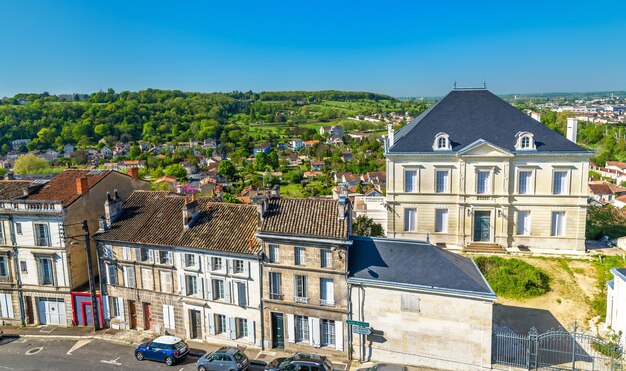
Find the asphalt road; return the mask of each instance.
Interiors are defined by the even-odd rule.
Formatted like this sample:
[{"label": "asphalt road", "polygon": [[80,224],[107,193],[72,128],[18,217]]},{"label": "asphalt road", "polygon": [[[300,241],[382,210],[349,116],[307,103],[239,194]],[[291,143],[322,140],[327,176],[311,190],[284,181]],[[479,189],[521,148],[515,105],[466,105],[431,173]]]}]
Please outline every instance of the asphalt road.
[{"label": "asphalt road", "polygon": [[[188,371],[195,370],[195,364],[197,357],[189,355],[179,363],[169,367],[164,364],[150,361],[137,361],[134,357],[134,347],[97,340],[73,340],[36,338],[19,338],[5,337],[0,343],[0,371],[9,370],[25,371],[30,370],[68,370],[72,371],[105,370],[153,370]],[[262,370],[262,367],[252,366],[250,371]]]}]

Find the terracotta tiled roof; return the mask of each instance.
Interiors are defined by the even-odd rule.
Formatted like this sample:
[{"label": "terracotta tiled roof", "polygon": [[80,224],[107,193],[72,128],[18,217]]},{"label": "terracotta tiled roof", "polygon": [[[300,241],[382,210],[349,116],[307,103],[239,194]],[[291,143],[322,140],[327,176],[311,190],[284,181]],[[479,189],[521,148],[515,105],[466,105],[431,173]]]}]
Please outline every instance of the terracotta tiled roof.
[{"label": "terracotta tiled roof", "polygon": [[602,181],[595,181],[590,183],[589,181],[588,186],[591,192],[597,195],[602,195],[617,194],[626,192],[626,188],[608,182]]},{"label": "terracotta tiled roof", "polygon": [[135,191],[126,201],[123,208],[124,212],[112,225],[110,229],[97,237],[98,240],[114,241],[154,245],[197,248],[249,254],[258,253],[260,246],[259,242],[254,238],[257,227],[257,215],[256,206],[213,202],[203,198],[198,199],[198,216],[190,229],[184,229],[182,209],[184,204],[184,197],[167,192],[147,191]]},{"label": "terracotta tiled roof", "polygon": [[30,181],[16,180],[0,180],[0,200],[10,200],[22,197],[24,196],[24,192],[27,191],[31,183]]},{"label": "terracotta tiled roof", "polygon": [[626,170],[626,163],[622,162],[614,161],[607,161],[606,164],[606,166],[613,166],[623,170]]},{"label": "terracotta tiled roof", "polygon": [[101,180],[111,173],[111,170],[86,170],[68,169],[51,179],[49,183],[27,197],[28,200],[40,200],[61,201],[66,207],[81,196],[77,193],[76,180],[82,177],[87,177],[87,188],[89,189],[96,185]]},{"label": "terracotta tiled roof", "polygon": [[311,237],[328,238],[346,240],[348,237],[348,219],[339,220],[338,215],[337,201],[330,199],[296,199],[283,198],[279,199],[269,200],[267,212],[264,218],[261,229],[261,233],[270,233],[284,235],[295,235],[307,237]]}]

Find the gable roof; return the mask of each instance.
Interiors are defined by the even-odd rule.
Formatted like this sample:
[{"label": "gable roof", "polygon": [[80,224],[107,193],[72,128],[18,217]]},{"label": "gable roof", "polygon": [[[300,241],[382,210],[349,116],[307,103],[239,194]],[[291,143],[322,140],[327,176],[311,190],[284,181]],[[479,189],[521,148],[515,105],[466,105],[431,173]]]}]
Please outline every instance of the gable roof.
[{"label": "gable roof", "polygon": [[263,219],[260,231],[262,233],[269,233],[283,235],[295,235],[305,237],[314,237],[347,240],[348,236],[348,217],[339,221],[338,212],[337,201],[330,199],[299,199],[282,198],[269,200],[266,214]]},{"label": "gable roof", "polygon": [[11,200],[25,197],[25,193],[29,192],[29,188],[31,187],[31,181],[27,180],[0,180],[0,200]]},{"label": "gable roof", "polygon": [[69,205],[81,196],[77,193],[76,184],[76,180],[83,177],[87,177],[87,186],[89,190],[113,171],[109,170],[89,170],[67,169],[61,173],[52,178],[48,183],[27,197],[28,200],[36,200],[61,201],[65,207]]},{"label": "gable roof", "polygon": [[405,285],[432,290],[455,292],[461,291],[495,298],[495,294],[484,278],[478,268],[471,259],[442,249],[425,242],[382,238],[360,237],[353,237],[353,244],[349,252],[349,279],[373,281],[382,283]]},{"label": "gable roof", "polygon": [[442,132],[448,134],[452,151],[457,151],[481,139],[507,150],[515,152],[516,134],[522,131],[533,133],[537,152],[548,152],[552,151],[567,152],[587,152],[583,149],[524,113],[485,89],[455,89],[400,130],[394,135],[395,143],[389,148],[388,153],[434,152],[433,145],[436,135]]},{"label": "gable roof", "polygon": [[109,230],[97,236],[98,240],[114,241],[153,245],[196,248],[246,254],[257,254],[261,244],[254,238],[257,227],[257,214],[255,205],[234,204],[214,202],[205,198],[198,199],[198,215],[191,227],[184,229],[182,209],[185,201],[183,196],[161,191],[135,191],[124,204],[122,214],[112,224]]}]

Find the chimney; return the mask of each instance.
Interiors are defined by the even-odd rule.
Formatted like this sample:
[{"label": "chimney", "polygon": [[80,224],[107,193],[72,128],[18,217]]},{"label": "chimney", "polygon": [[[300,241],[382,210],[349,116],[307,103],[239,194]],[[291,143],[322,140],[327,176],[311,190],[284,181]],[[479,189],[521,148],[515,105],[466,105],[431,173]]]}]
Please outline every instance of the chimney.
[{"label": "chimney", "polygon": [[387,126],[388,134],[386,141],[387,149],[394,145],[394,136],[395,132],[392,124],[388,124]]},{"label": "chimney", "polygon": [[184,198],[184,204],[182,209],[183,217],[183,225],[185,230],[191,228],[196,219],[198,215],[198,203],[194,194],[192,196],[191,200],[187,197]]},{"label": "chimney", "polygon": [[267,198],[266,196],[254,196],[256,197],[251,197],[251,203],[256,205],[259,222],[262,222],[266,216],[268,207],[268,203]]},{"label": "chimney", "polygon": [[572,142],[577,144],[577,119],[575,118],[567,118],[567,131],[566,138]]},{"label": "chimney", "polygon": [[107,222],[105,217],[101,216],[98,221],[99,223],[99,227],[98,232],[104,232],[108,230],[109,226],[107,223]]},{"label": "chimney", "polygon": [[337,205],[338,209],[338,220],[344,220],[346,217],[347,212],[346,212],[348,204],[347,193],[347,187],[343,186],[341,192],[338,196]]},{"label": "chimney", "polygon": [[14,180],[15,178],[13,173],[9,172],[10,173],[6,173],[4,177],[4,180]]},{"label": "chimney", "polygon": [[86,177],[81,177],[76,179],[76,192],[80,195],[87,193],[88,189],[88,178]]},{"label": "chimney", "polygon": [[119,196],[116,188],[114,191],[114,197],[113,199],[108,191],[107,194],[107,198],[104,205],[105,213],[104,221],[106,224],[106,228],[110,227],[113,221],[121,214],[122,210],[123,202]]},{"label": "chimney", "polygon": [[537,112],[531,112],[531,118],[535,119],[535,120],[540,122],[541,120],[541,114]]},{"label": "chimney", "polygon": [[134,179],[139,179],[139,168],[137,167],[132,167],[127,170],[127,174]]}]

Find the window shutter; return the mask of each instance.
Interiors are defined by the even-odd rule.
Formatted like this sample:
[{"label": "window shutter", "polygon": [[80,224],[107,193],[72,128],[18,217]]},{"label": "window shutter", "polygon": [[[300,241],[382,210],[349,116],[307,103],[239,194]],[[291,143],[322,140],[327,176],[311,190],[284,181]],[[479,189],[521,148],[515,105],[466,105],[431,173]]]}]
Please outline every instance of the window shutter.
[{"label": "window shutter", "polygon": [[227,317],[227,325],[230,336],[230,339],[234,340],[237,338],[235,318],[233,317]]},{"label": "window shutter", "polygon": [[198,286],[197,291],[199,297],[204,298],[204,278],[202,277],[197,277]]},{"label": "window shutter", "polygon": [[226,259],[227,265],[227,274],[232,274],[234,272],[233,265],[233,260],[231,259]]},{"label": "window shutter", "polygon": [[170,320],[169,320],[171,328],[171,329],[175,329],[175,322],[174,307],[175,306],[171,305],[169,307],[169,316]]},{"label": "window shutter", "polygon": [[320,319],[318,318],[309,318],[309,326],[310,340],[310,344],[315,347],[320,347],[321,342],[320,341]]},{"label": "window shutter", "polygon": [[119,317],[123,320],[125,319],[124,304],[124,302],[122,298],[116,298],[116,304],[118,307],[118,311]]},{"label": "window shutter", "polygon": [[291,343],[295,343],[295,339],[294,314],[287,314],[287,341]]},{"label": "window shutter", "polygon": [[345,350],[344,349],[343,338],[343,325],[342,321],[335,321],[335,336],[336,350],[341,351]]},{"label": "window shutter", "polygon": [[225,301],[228,303],[232,303],[231,297],[232,283],[231,281],[225,281],[224,294]]},{"label": "window shutter", "polygon": [[186,290],[185,286],[186,284],[185,279],[185,275],[183,274],[179,274],[178,277],[179,291],[179,295],[186,295]]},{"label": "window shutter", "polygon": [[11,318],[13,317],[13,311],[11,294],[0,294],[0,317],[4,317]]},{"label": "window shutter", "polygon": [[250,262],[244,260],[244,265],[243,263],[244,268],[243,273],[245,277],[249,277],[250,266]]},{"label": "window shutter", "polygon": [[246,322],[247,326],[248,339],[252,344],[256,343],[255,329],[255,321],[248,319]]},{"label": "window shutter", "polygon": [[171,328],[170,319],[170,315],[169,306],[167,305],[163,305],[163,320],[164,328]]},{"label": "window shutter", "polygon": [[209,334],[211,335],[215,335],[215,321],[214,314],[209,312],[207,316],[208,320]]}]

